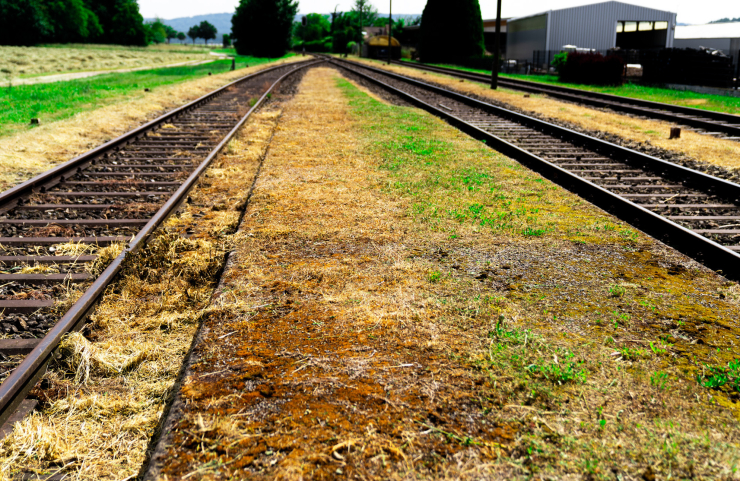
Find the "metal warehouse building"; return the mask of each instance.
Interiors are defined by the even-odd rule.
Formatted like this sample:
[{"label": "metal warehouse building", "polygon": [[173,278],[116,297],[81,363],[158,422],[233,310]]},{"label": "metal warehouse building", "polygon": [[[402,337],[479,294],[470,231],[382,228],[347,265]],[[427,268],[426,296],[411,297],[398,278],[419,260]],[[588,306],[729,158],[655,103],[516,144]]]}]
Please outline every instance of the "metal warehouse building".
[{"label": "metal warehouse building", "polygon": [[677,26],[674,43],[675,48],[695,48],[704,47],[722,51],[725,54],[733,57],[733,63],[737,66],[740,53],[740,22],[734,22],[730,23],[722,23],[701,25]]},{"label": "metal warehouse building", "polygon": [[615,1],[601,3],[544,12],[529,16],[510,19],[507,25],[507,44],[506,57],[512,59],[531,59],[534,51],[560,50],[563,45],[574,45],[580,48],[589,48],[599,50],[605,50],[616,47],[627,48],[646,48],[673,47],[676,19],[676,13],[646,8]]}]

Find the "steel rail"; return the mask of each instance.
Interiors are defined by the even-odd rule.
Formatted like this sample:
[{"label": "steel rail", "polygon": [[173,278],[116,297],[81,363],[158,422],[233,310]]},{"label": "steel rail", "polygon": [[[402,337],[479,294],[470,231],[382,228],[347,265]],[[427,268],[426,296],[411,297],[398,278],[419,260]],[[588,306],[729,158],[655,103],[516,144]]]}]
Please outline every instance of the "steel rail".
[{"label": "steel rail", "polygon": [[0,193],[0,210],[7,210],[15,205],[14,202],[37,189],[44,191],[51,183],[69,173],[74,175],[73,169],[80,169],[99,156],[117,148],[121,148],[141,137],[156,127],[165,123],[175,117],[210,101],[231,87],[272,71],[284,68],[291,64],[283,64],[267,68],[238,79],[225,85],[165,114],[99,146],[30,179],[12,188]]},{"label": "steel rail", "polygon": [[[28,393],[44,373],[46,367],[64,335],[75,330],[79,330],[107,287],[119,272],[126,259],[139,251],[153,233],[178,207],[187,197],[188,193],[212,162],[250,117],[264,102],[284,79],[300,70],[323,62],[323,59],[294,64],[295,68],[279,77],[198,166],[117,257],[111,263],[17,367],[0,385],[0,425],[4,424],[24,400]],[[106,144],[109,149],[130,138],[143,132],[141,127],[131,133]],[[214,93],[224,91],[222,88],[172,112],[181,112],[185,109],[211,98]],[[88,159],[88,155],[83,155],[65,164],[68,168]],[[171,118],[171,113],[145,125],[150,129],[161,122],[161,118]],[[243,81],[276,69],[269,68],[239,80]],[[23,184],[27,187],[41,183],[28,181]],[[48,175],[43,174],[32,180],[43,177],[49,179]],[[14,195],[22,195],[16,187]],[[103,151],[99,148],[93,151],[99,154]],[[58,176],[61,170],[53,169]],[[232,81],[227,87],[236,84]],[[284,64],[277,68],[285,68]]]},{"label": "steel rail", "polygon": [[[720,132],[730,135],[740,137],[740,115],[705,110],[652,101],[637,99],[561,86],[552,85],[518,79],[499,77],[499,85],[510,89],[539,94],[545,94],[552,97],[597,107],[602,107],[647,117],[674,122],[712,132]],[[452,68],[426,65],[411,62],[393,61],[393,64],[411,68],[445,74],[460,78],[490,84],[490,75],[484,75]]]},{"label": "steel rail", "polygon": [[740,186],[684,167],[549,123],[468,97],[464,95],[384,70],[340,59],[331,59],[332,63],[378,85],[417,106],[442,118],[474,138],[485,141],[488,146],[514,159],[646,233],[660,240],[688,256],[734,280],[740,280],[740,255],[732,250],[585,179],[470,123],[411,94],[388,84],[355,68],[366,69],[454,99],[465,104],[533,128],[545,133],[597,151],[607,153],[611,158],[671,177],[715,195],[729,199],[736,205],[740,204]]}]

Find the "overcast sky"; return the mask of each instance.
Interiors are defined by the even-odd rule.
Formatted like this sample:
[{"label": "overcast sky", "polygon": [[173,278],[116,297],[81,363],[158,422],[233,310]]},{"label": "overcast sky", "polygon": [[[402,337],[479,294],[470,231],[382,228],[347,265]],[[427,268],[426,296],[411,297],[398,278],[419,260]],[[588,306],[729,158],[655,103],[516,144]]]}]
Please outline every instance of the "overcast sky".
[{"label": "overcast sky", "polygon": [[[694,24],[703,23],[725,17],[735,18],[740,17],[740,0],[629,0],[625,2],[662,10],[666,10],[678,13],[677,22]],[[184,17],[213,13],[233,12],[239,0],[139,0],[141,13],[148,18],[158,16],[165,19]],[[521,16],[551,9],[557,9],[593,3],[598,3],[592,0],[502,0],[502,16],[507,17]],[[329,13],[337,4],[339,12],[351,9],[354,0],[299,0],[299,12],[304,13]],[[426,0],[395,0],[393,4],[393,11],[402,14],[420,14],[423,10]],[[480,0],[483,18],[496,18],[496,0]],[[388,13],[388,0],[373,0],[372,2],[381,13]],[[455,0],[450,0],[451,8]]]}]

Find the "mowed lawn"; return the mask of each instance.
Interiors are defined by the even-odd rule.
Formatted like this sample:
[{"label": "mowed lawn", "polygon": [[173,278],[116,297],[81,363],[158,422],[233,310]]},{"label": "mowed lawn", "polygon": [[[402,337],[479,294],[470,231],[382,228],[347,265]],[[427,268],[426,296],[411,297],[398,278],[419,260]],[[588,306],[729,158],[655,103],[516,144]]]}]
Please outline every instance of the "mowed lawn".
[{"label": "mowed lawn", "polygon": [[14,79],[64,73],[148,67],[157,67],[190,61],[213,59],[208,49],[181,45],[163,45],[144,47],[131,47],[115,45],[75,44],[53,44],[33,47],[0,46],[0,78],[6,84]]},{"label": "mowed lawn", "polygon": [[[43,84],[16,86],[6,86],[0,89],[0,137],[33,128],[30,124],[31,118],[38,118],[44,123],[65,119],[80,112],[94,109],[135,96],[145,95],[145,90],[203,77],[212,74],[224,73],[230,70],[233,61],[229,59],[216,61],[200,65],[169,67],[125,73],[106,74],[85,79]],[[277,60],[273,59],[239,56],[236,60],[236,69],[251,67]]]}]

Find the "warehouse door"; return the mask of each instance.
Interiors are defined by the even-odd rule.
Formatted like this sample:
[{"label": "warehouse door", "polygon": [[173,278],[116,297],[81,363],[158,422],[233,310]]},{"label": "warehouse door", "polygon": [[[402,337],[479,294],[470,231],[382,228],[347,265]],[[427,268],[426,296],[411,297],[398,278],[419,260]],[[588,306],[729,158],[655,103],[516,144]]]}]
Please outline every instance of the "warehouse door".
[{"label": "warehouse door", "polygon": [[617,21],[616,47],[623,49],[639,49],[662,48],[666,47],[666,43],[668,30],[668,22],[640,21]]}]

